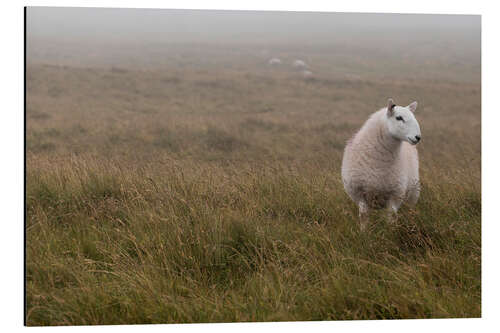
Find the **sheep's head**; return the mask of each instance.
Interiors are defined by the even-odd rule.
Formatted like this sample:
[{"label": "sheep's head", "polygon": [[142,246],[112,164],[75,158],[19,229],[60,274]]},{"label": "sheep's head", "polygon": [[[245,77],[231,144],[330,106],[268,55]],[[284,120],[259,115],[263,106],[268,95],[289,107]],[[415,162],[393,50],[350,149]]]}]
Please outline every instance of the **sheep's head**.
[{"label": "sheep's head", "polygon": [[402,141],[406,141],[415,146],[421,140],[421,133],[419,124],[414,115],[414,113],[417,107],[417,102],[414,102],[405,107],[395,105],[392,99],[388,99],[387,116],[387,122],[389,133],[395,138]]}]

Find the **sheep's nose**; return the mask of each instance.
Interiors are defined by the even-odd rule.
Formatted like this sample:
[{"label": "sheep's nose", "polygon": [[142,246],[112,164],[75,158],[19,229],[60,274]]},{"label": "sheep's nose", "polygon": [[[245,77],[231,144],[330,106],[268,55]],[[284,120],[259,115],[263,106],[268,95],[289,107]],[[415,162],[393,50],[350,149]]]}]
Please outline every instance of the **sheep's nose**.
[{"label": "sheep's nose", "polygon": [[421,136],[417,135],[416,134],[415,139],[418,143],[419,142],[421,138]]}]

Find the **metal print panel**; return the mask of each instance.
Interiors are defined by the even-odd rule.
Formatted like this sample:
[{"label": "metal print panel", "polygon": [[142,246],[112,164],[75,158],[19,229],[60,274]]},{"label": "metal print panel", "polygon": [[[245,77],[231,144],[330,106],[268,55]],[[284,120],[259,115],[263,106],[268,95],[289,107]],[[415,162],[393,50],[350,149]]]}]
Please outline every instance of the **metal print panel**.
[{"label": "metal print panel", "polygon": [[26,11],[26,313],[27,326],[337,320],[481,317],[481,16],[340,13],[27,7]]}]

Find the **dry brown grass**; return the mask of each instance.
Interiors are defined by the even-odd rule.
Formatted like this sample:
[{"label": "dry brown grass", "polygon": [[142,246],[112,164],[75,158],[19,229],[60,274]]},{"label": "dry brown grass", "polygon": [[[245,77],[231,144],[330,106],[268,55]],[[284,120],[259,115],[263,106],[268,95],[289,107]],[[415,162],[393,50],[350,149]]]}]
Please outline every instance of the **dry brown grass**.
[{"label": "dry brown grass", "polygon": [[[481,132],[481,92],[476,76],[467,77],[447,72],[428,79],[413,76],[416,66],[390,79],[373,64],[361,64],[375,70],[361,77],[350,75],[356,62],[333,71],[317,71],[313,79],[305,79],[286,69],[267,68],[256,60],[243,59],[231,66],[161,66],[153,70],[121,66],[82,67],[29,64],[27,71],[27,325],[101,324],[401,318],[480,317],[481,196],[480,192]],[[356,210],[343,191],[339,171],[344,143],[372,112],[384,105],[387,97],[393,97],[399,105],[419,100],[418,116],[424,137],[419,147],[423,193],[415,212],[404,209],[397,227],[388,227],[380,217],[367,234],[358,232]],[[317,56],[317,68],[334,68],[335,61]]]}]

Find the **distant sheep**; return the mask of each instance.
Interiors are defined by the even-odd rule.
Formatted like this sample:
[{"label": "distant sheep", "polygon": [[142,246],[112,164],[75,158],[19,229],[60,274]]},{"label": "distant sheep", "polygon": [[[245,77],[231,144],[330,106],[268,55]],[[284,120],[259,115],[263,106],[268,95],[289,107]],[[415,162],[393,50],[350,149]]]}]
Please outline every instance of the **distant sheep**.
[{"label": "distant sheep", "polygon": [[278,58],[273,58],[269,60],[268,63],[270,65],[278,65],[282,63],[282,61]]},{"label": "distant sheep", "polygon": [[311,71],[307,70],[303,70],[301,73],[304,78],[309,78],[313,76],[313,73]]},{"label": "distant sheep", "polygon": [[403,201],[407,200],[410,205],[414,206],[418,199],[420,191],[418,154],[415,145],[422,139],[419,124],[414,116],[417,105],[416,101],[405,107],[395,105],[392,99],[388,99],[388,106],[372,114],[362,127],[346,145],[342,163],[342,179],[346,192],[359,208],[360,226],[362,230],[367,226],[370,209],[387,208],[391,222],[396,218],[396,214]]},{"label": "distant sheep", "polygon": [[296,68],[301,69],[308,68],[308,65],[302,60],[297,60],[299,59],[295,60],[294,60],[292,64],[294,68]]}]

